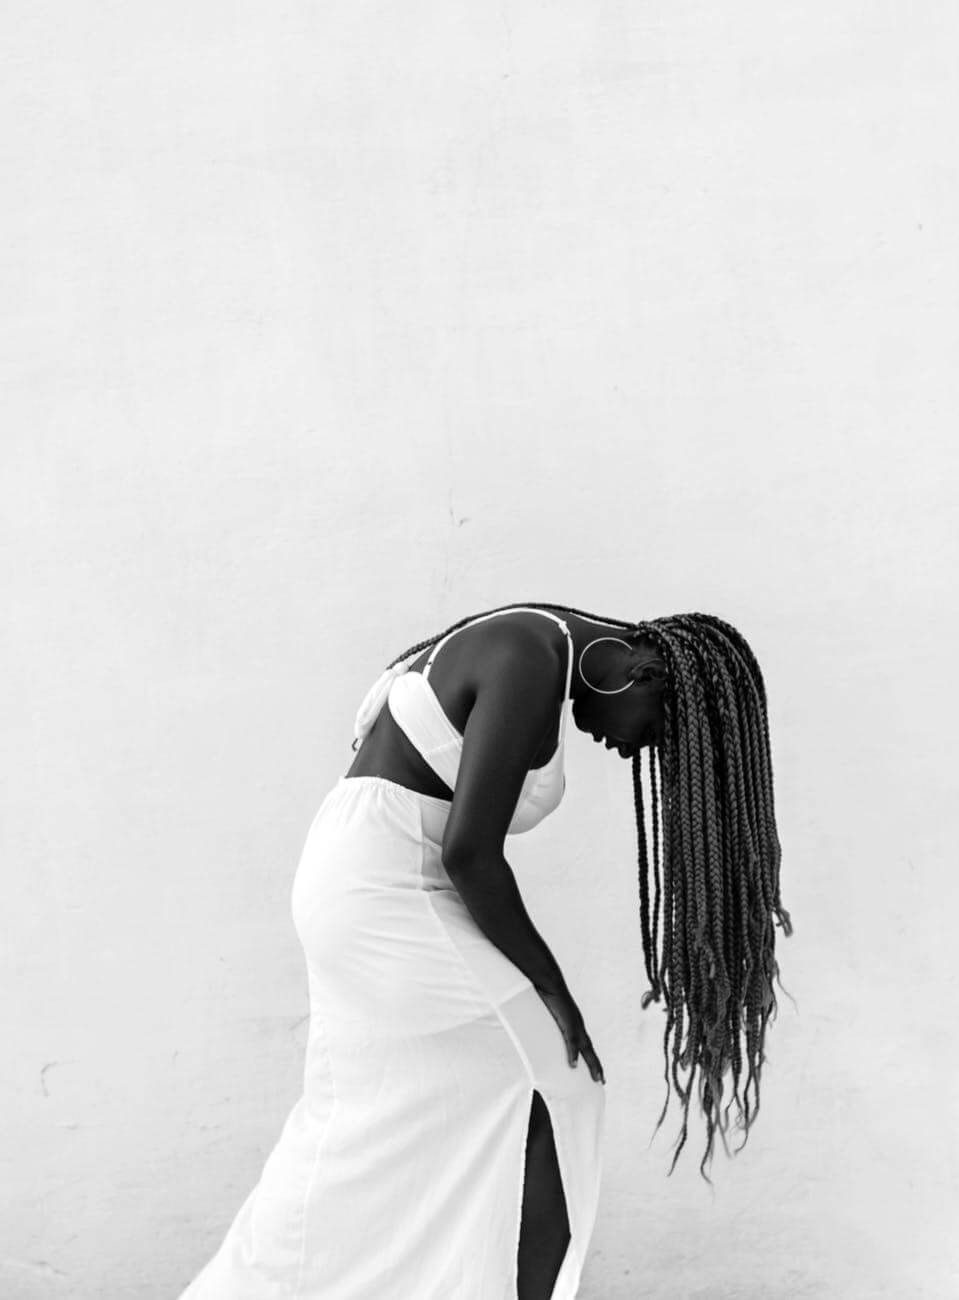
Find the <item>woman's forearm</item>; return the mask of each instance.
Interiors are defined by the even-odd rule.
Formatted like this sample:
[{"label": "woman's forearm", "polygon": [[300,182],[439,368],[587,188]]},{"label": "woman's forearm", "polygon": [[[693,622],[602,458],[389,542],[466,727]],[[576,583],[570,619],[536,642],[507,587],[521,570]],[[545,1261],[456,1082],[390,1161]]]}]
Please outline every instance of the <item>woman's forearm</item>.
[{"label": "woman's forearm", "polygon": [[446,871],[470,913],[482,931],[530,980],[538,990],[555,993],[566,991],[566,984],[559,966],[549,948],[535,927],[523,903],[513,871],[504,857],[500,855],[444,864]]}]

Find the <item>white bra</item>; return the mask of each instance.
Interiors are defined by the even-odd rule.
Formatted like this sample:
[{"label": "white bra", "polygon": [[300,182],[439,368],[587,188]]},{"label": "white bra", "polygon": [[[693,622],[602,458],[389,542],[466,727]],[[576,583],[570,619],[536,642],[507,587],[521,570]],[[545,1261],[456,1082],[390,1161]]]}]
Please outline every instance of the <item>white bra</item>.
[{"label": "white bra", "polygon": [[[355,738],[362,743],[387,700],[391,715],[423,758],[451,790],[455,790],[464,737],[452,726],[428,680],[429,671],[440,648],[459,628],[438,641],[421,672],[410,672],[408,663],[395,665],[384,672],[367,694],[357,714],[354,730]],[[572,638],[565,621],[548,611],[522,607],[514,607],[483,615],[463,626],[471,626],[488,618],[524,609],[550,617],[563,629],[570,645],[557,748],[548,763],[527,773],[506,834],[518,834],[531,829],[558,806],[565,792],[564,747],[573,658]],[[431,798],[422,802],[424,834],[440,843],[450,807],[449,801]]]}]

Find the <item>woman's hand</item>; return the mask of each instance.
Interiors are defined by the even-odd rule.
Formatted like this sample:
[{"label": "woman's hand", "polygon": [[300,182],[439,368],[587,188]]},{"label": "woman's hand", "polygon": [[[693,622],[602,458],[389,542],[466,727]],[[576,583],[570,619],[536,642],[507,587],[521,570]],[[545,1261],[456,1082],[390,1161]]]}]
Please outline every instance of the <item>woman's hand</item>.
[{"label": "woman's hand", "polygon": [[588,1065],[593,1080],[605,1083],[605,1076],[600,1062],[594,1050],[578,1007],[567,989],[560,992],[537,989],[537,993],[555,1019],[563,1035],[566,1044],[569,1066],[577,1065],[577,1057],[580,1053]]}]

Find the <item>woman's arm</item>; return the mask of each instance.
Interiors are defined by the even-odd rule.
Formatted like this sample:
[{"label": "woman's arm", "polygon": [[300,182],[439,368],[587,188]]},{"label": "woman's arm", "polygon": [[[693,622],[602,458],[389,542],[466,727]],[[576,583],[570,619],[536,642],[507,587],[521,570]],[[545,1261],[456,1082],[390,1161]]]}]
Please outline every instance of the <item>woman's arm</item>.
[{"label": "woman's arm", "polygon": [[484,659],[473,705],[464,730],[462,754],[442,848],[444,867],[483,933],[543,992],[568,992],[558,964],[526,911],[513,872],[503,854],[505,839],[526,775],[560,708],[565,680],[564,666],[554,649],[534,635],[517,638],[515,631]]},{"label": "woman's arm", "polygon": [[447,870],[456,888],[477,924],[494,944],[526,975],[537,990],[552,993],[568,992],[563,975],[553,955],[526,911],[513,872],[505,858],[501,855],[496,858],[476,859],[467,866]]}]

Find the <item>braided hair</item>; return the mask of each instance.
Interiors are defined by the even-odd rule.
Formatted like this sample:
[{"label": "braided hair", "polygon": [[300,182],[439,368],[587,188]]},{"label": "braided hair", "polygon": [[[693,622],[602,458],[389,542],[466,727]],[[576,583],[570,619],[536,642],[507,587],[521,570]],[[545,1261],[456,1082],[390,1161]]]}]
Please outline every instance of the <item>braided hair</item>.
[{"label": "braided hair", "polygon": [[[540,602],[517,602],[497,609],[530,608],[553,609],[622,627],[627,643],[655,644],[665,665],[663,744],[649,747],[654,898],[650,917],[650,872],[642,783],[642,748],[631,759],[637,835],[640,921],[646,975],[650,986],[641,999],[642,1008],[662,999],[666,1016],[664,1039],[666,1099],[654,1131],[663,1123],[671,1097],[670,1076],[683,1105],[683,1123],[669,1175],[686,1143],[694,1077],[699,1070],[697,1097],[708,1130],[700,1174],[711,1160],[717,1130],[728,1156],[729,1108],[737,1101],[736,1126],[743,1130],[742,1150],[758,1112],[766,1027],[778,1010],[772,982],[779,979],[774,924],[791,936],[792,922],[780,899],[781,849],[776,827],[765,684],[757,660],[740,632],[713,614],[691,613],[634,623]],[[405,651],[387,666],[394,666],[480,616],[473,614]],[[731,1095],[721,1119],[724,1076],[732,1070]],[[739,1086],[745,1065],[746,1079],[741,1098]]]}]

